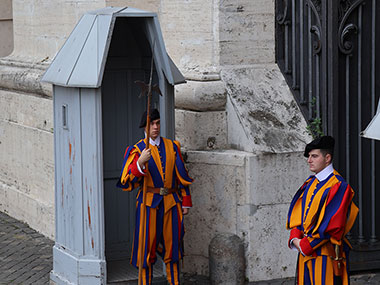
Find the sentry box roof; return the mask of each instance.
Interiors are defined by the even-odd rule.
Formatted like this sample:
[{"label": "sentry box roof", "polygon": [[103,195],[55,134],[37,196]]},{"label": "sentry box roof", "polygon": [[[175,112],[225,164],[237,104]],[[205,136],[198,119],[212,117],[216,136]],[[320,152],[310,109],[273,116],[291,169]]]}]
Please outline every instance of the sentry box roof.
[{"label": "sentry box roof", "polygon": [[43,76],[42,81],[56,85],[67,87],[78,87],[97,88],[101,86],[104,71],[109,47],[116,18],[119,17],[136,17],[146,19],[146,35],[152,48],[154,41],[154,54],[155,64],[158,72],[162,71],[169,83],[173,85],[185,82],[185,79],[168,55],[166,51],[160,27],[156,13],[141,10],[133,8],[108,7],[106,8],[94,11],[84,14],[66,41]]}]

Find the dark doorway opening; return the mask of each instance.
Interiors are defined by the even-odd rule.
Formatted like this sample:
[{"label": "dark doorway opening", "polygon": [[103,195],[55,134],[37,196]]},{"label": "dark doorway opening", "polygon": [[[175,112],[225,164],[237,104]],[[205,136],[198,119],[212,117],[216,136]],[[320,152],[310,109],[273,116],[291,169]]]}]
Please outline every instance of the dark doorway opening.
[{"label": "dark doorway opening", "polygon": [[[152,53],[151,48],[146,36],[145,18],[132,18],[118,17],[115,22],[102,84],[102,107],[104,184],[105,218],[105,253],[107,265],[107,283],[116,283],[131,280],[136,280],[139,272],[129,264],[132,245],[135,220],[135,199],[137,191],[127,192],[115,187],[119,177],[126,147],[135,143],[144,136],[143,129],[138,128],[140,118],[146,107],[146,98],[139,98],[140,88],[134,81],[138,80],[148,82],[149,78]],[[157,94],[152,94],[153,107],[159,108],[159,99]],[[155,273],[162,276],[162,264],[158,261],[155,267]],[[153,83],[158,83],[158,76],[154,70]]]}]

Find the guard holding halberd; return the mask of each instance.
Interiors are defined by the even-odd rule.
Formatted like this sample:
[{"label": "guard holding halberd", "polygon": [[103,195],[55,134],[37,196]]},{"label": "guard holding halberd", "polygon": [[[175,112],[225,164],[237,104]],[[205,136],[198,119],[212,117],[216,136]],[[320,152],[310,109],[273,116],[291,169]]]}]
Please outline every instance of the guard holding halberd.
[{"label": "guard holding halberd", "polygon": [[[166,266],[167,277],[169,284],[180,284],[179,277],[179,262],[183,257],[183,250],[182,243],[184,232],[183,215],[187,214],[192,204],[189,186],[193,181],[189,176],[182,157],[179,142],[164,138],[160,136],[160,115],[158,109],[152,109],[150,115],[149,144],[151,148],[146,148],[146,139],[141,140],[133,146],[127,148],[118,186],[127,192],[139,188],[136,206],[136,219],[131,264],[138,268],[140,260],[139,241],[143,246],[142,284],[152,284],[153,266],[157,259],[157,254],[161,255]],[[141,118],[140,128],[146,127],[147,121],[146,111]],[[146,200],[144,205],[142,186],[146,182]],[[142,234],[141,224],[146,229],[146,233]],[[140,221],[141,217],[145,217],[144,221]],[[142,215],[143,210],[147,212]]]}]

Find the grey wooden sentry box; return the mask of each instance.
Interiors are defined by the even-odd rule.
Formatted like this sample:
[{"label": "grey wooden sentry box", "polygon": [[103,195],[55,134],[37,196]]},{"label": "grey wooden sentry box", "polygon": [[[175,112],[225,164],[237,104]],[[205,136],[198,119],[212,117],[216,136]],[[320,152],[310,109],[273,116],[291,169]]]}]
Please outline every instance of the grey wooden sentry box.
[{"label": "grey wooden sentry box", "polygon": [[58,284],[106,284],[113,262],[129,259],[134,220],[135,202],[134,195],[116,188],[115,184],[120,172],[125,147],[132,144],[143,137],[143,130],[138,129],[140,117],[145,109],[146,98],[139,99],[140,88],[133,82],[138,79],[148,83],[153,42],[155,42],[154,55],[155,67],[153,81],[159,84],[163,97],[153,94],[153,106],[159,108],[161,113],[161,135],[174,138],[174,84],[184,83],[184,78],[168,56],[164,44],[157,16],[153,13],[131,8],[118,8],[110,7],[85,14],[78,23],[44,75],[42,81],[53,84],[54,119],[56,236],[53,251],[54,261],[50,279]]}]

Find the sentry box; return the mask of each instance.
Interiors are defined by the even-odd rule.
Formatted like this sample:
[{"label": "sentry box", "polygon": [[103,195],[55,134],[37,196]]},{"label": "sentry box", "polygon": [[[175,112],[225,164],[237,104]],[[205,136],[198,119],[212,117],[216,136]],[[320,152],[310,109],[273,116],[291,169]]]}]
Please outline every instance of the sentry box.
[{"label": "sentry box", "polygon": [[109,282],[137,278],[136,270],[129,272],[128,268],[134,224],[135,194],[127,193],[115,187],[121,168],[125,148],[143,137],[143,130],[138,128],[139,120],[146,107],[146,98],[139,98],[140,87],[133,82],[137,80],[148,82],[150,76],[152,49],[154,61],[153,83],[158,84],[163,96],[153,93],[152,106],[161,110],[161,135],[174,139],[174,85],[185,82],[184,78],[166,52],[157,14],[132,8],[121,8],[109,7],[88,13],[82,17],[44,75],[42,81],[53,84],[55,163],[55,222],[56,230],[51,280],[58,284],[105,284]]}]

